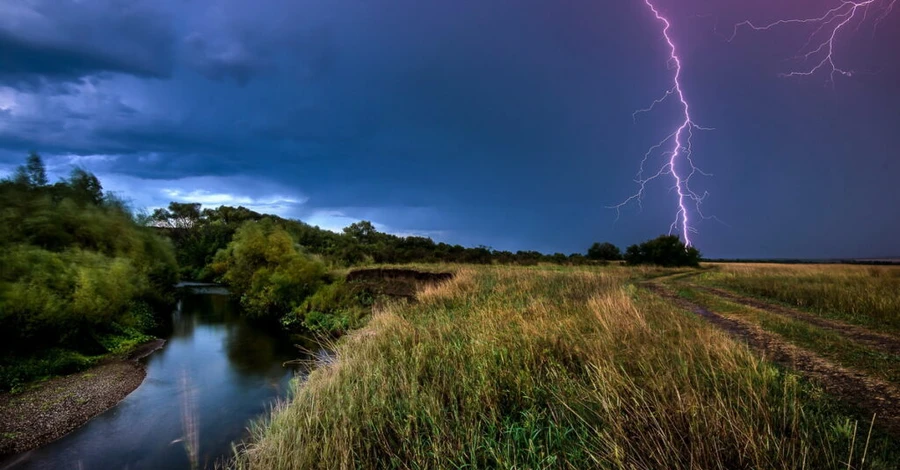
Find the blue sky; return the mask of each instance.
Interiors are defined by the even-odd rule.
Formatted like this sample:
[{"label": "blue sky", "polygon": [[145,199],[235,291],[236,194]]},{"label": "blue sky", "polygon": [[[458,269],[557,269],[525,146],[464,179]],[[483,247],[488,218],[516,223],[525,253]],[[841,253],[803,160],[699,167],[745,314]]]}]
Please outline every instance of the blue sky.
[{"label": "blue sky", "polygon": [[[508,0],[435,2],[404,0],[279,0],[206,2],[182,0],[6,0],[0,6],[0,172],[9,172],[33,149],[43,154],[55,176],[78,164],[98,174],[107,189],[122,193],[138,207],[160,207],[172,200],[247,206],[335,229],[364,218],[393,233],[426,235],[442,241],[514,250],[581,252],[594,241],[608,240],[623,246],[667,232],[675,209],[669,183],[648,190],[643,209],[628,207],[619,218],[609,208],[637,190],[632,180],[644,151],[664,136],[678,116],[671,103],[633,121],[632,115],[668,90],[671,76],[660,31],[642,2]],[[841,40],[838,57],[861,74],[829,84],[825,75],[792,80],[779,77],[810,30],[793,29],[743,34],[730,43],[725,37],[734,23],[819,12],[824,2],[730,2],[659,0],[683,54],[685,90],[698,123],[716,129],[696,136],[694,158],[712,177],[693,180],[697,190],[710,192],[702,209],[725,222],[701,221],[694,243],[709,257],[827,257],[900,255],[900,184],[900,62],[894,48],[900,41],[900,11],[886,17],[876,31],[868,24]]]}]

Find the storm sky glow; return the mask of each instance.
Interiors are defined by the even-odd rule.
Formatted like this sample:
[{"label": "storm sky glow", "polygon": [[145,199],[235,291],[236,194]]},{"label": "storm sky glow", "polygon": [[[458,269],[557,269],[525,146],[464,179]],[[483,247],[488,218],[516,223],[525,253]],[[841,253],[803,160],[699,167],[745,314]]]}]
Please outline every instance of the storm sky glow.
[{"label": "storm sky glow", "polygon": [[[836,61],[835,48],[841,34],[858,33],[871,17],[871,29],[877,32],[878,25],[892,13],[898,0],[842,0],[819,16],[779,19],[767,24],[757,24],[749,19],[736,24],[730,40],[734,40],[742,28],[758,31],[769,31],[776,27],[799,26],[810,26],[815,28],[798,52],[797,58],[803,63],[799,69],[781,73],[785,77],[809,77],[821,72],[827,72],[829,80],[833,84],[836,74],[851,78],[854,74],[853,70],[842,68]],[[855,31],[849,31],[855,22]]]},{"label": "storm sky glow", "polygon": [[[900,62],[894,49],[900,42],[900,18],[893,0],[712,2],[701,0],[639,0],[623,2],[516,0],[432,2],[409,0],[283,0],[192,2],[177,0],[5,0],[0,5],[0,175],[11,171],[33,149],[43,154],[56,178],[78,164],[98,174],[106,187],[130,197],[138,207],[162,206],[173,200],[242,205],[336,229],[363,218],[395,233],[428,235],[442,241],[512,250],[582,252],[595,240],[623,246],[661,234],[677,214],[672,229],[711,257],[862,257],[899,255],[900,159]],[[638,175],[639,198],[613,212],[605,206],[636,190],[630,176],[644,154],[647,173]],[[716,177],[702,179],[689,158],[696,148],[697,163]],[[691,118],[716,130],[699,133]],[[716,215],[728,224],[709,223],[702,214]],[[660,171],[654,185],[640,183]],[[680,68],[665,59],[676,52]],[[652,112],[631,113],[651,103]],[[648,153],[647,146],[670,135]]]}]

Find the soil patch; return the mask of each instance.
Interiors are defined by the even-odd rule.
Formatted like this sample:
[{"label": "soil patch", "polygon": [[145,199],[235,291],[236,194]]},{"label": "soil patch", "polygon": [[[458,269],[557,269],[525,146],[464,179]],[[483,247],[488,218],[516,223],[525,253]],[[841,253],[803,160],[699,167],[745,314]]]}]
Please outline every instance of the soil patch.
[{"label": "soil patch", "polygon": [[85,371],[51,379],[27,391],[17,394],[0,394],[0,458],[19,453],[44,445],[57,439],[88,422],[93,417],[114,406],[140,385],[146,375],[145,367],[138,360],[161,348],[166,341],[159,339],[141,345],[123,358],[112,359]]},{"label": "soil patch", "polygon": [[436,273],[419,271],[410,269],[388,268],[374,268],[372,269],[358,269],[349,272],[346,277],[346,281],[368,290],[377,295],[414,300],[416,294],[423,286],[435,284],[447,281],[453,278],[453,274],[445,272]]},{"label": "soil patch", "polygon": [[717,314],[678,296],[658,284],[647,283],[642,285],[651,291],[698,315],[733,336],[743,341],[766,359],[797,371],[820,384],[827,393],[837,397],[849,405],[871,415],[876,413],[876,424],[895,435],[900,435],[900,390],[889,384],[861,373],[838,366],[809,351],[786,342],[776,335],[768,332],[755,325]]},{"label": "soil patch", "polygon": [[388,268],[375,268],[371,269],[359,269],[348,272],[346,279],[350,282],[380,280],[400,280],[413,281],[425,283],[436,283],[446,281],[453,278],[453,273],[442,272],[436,273],[419,271],[410,269]]}]

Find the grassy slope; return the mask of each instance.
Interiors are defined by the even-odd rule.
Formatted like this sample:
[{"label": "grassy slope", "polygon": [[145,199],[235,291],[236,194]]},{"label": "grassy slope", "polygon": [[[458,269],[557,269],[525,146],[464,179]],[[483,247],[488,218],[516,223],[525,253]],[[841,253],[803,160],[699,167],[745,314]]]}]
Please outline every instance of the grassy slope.
[{"label": "grassy slope", "polygon": [[814,387],[766,363],[702,321],[626,284],[628,277],[659,274],[653,270],[504,268],[461,268],[455,281],[424,291],[419,304],[390,307],[377,313],[366,327],[345,338],[338,346],[338,360],[315,371],[290,401],[274,411],[269,421],[254,428],[252,442],[237,456],[236,468],[545,468],[549,467],[658,468],[829,468],[859,462],[865,452],[866,466],[885,467],[899,455],[878,438],[865,446],[867,423],[862,423],[854,446],[854,424]]},{"label": "grassy slope", "polygon": [[694,278],[690,281],[722,288],[765,299],[776,301],[830,318],[871,328],[876,331],[900,335],[900,266],[806,265],[751,264],[717,264],[715,269]]}]

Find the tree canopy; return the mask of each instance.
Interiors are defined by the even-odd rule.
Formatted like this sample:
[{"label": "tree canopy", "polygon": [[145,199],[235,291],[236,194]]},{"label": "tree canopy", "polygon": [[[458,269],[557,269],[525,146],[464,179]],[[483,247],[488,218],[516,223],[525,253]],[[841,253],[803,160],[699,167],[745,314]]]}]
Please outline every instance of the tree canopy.
[{"label": "tree canopy", "polygon": [[612,243],[606,242],[602,243],[596,242],[588,249],[587,258],[593,260],[611,261],[623,259],[620,249]]},{"label": "tree canopy", "polygon": [[640,244],[632,245],[627,248],[624,258],[627,264],[632,265],[651,264],[668,267],[688,266],[693,267],[699,266],[702,254],[694,247],[687,247],[676,235],[662,235],[654,239],[646,241]]}]

